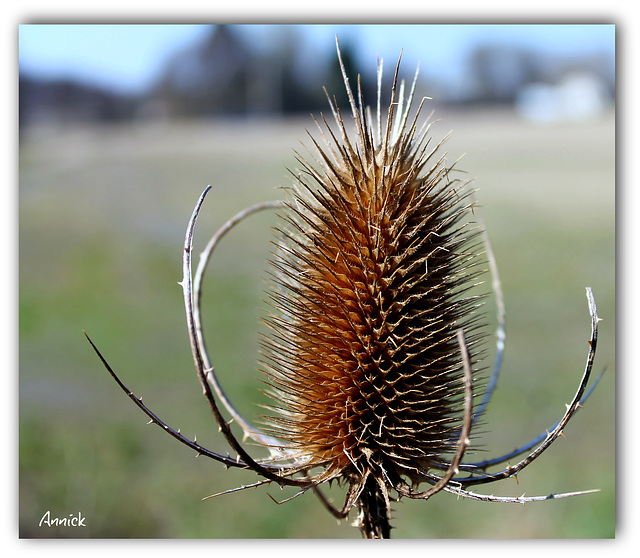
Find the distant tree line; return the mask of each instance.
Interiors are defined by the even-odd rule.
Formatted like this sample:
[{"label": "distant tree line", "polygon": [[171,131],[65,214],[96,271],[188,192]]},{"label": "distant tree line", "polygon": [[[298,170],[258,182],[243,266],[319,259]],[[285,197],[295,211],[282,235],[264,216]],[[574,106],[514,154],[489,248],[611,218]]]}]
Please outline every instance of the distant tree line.
[{"label": "distant tree line", "polygon": [[[296,58],[298,54],[295,35],[284,33],[276,48],[257,50],[247,45],[233,28],[228,26],[217,26],[203,43],[193,48],[178,52],[168,64],[163,76],[151,96],[154,102],[173,116],[228,115],[254,113],[279,113],[286,114],[310,111],[327,104],[321,88],[329,76],[296,73]],[[347,60],[352,61],[351,49],[347,46],[345,54]]]},{"label": "distant tree line", "polygon": [[[130,121],[141,118],[180,118],[266,114],[287,114],[326,111],[327,104],[323,86],[332,94],[337,94],[339,106],[347,102],[335,55],[331,63],[323,66],[324,70],[306,72],[299,62],[298,40],[294,34],[283,33],[276,48],[257,50],[255,46],[247,44],[232,26],[214,26],[202,43],[176,53],[168,63],[161,77],[150,91],[142,95],[119,95],[101,88],[68,81],[38,81],[21,74],[19,86],[19,116],[21,128],[37,122],[93,121],[98,122]],[[512,104],[522,86],[535,82],[553,82],[564,72],[577,68],[587,69],[606,83],[612,99],[615,93],[615,78],[611,60],[607,56],[570,60],[551,60],[523,48],[509,48],[502,45],[479,45],[471,55],[468,69],[470,88],[467,96],[457,102],[493,104]],[[349,75],[356,76],[354,47],[346,41],[340,48]],[[362,88],[366,98],[375,98],[376,81],[373,73],[362,75]],[[438,99],[446,102],[448,93],[444,90]]]},{"label": "distant tree line", "polygon": [[65,121],[81,121],[110,122],[131,120],[136,114],[140,100],[134,96],[119,95],[96,86],[81,84],[71,80],[40,80],[32,79],[26,76],[19,76],[19,122],[21,128],[36,123],[45,123]]}]

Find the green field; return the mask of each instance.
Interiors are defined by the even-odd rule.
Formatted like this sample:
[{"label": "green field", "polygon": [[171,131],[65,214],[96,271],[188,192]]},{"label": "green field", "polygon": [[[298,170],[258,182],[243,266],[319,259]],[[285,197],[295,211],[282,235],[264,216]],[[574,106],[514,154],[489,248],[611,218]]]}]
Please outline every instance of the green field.
[{"label": "green field", "polygon": [[[360,538],[348,520],[339,525],[310,493],[281,505],[273,503],[294,494],[270,485],[201,502],[209,494],[258,480],[253,472],[233,471],[193,453],[152,425],[116,386],[89,347],[81,331],[86,330],[132,390],[170,424],[211,449],[226,452],[195,375],[187,338],[179,282],[184,229],[198,195],[208,183],[213,186],[196,230],[195,254],[226,219],[249,204],[283,197],[277,188],[291,182],[286,168],[296,169],[295,156],[310,120],[236,123],[232,121],[38,130],[26,136],[20,146],[19,187],[20,313],[19,336],[19,524],[21,537],[222,538]],[[551,449],[514,480],[478,487],[478,492],[517,496],[600,488],[597,494],[521,506],[472,502],[442,492],[427,502],[403,500],[393,506],[394,538],[607,538],[615,535],[615,135],[613,113],[595,122],[535,126],[504,113],[443,113],[433,132],[438,138],[454,129],[448,148],[450,162],[466,152],[460,165],[474,181],[483,219],[489,231],[500,270],[507,308],[507,346],[500,384],[475,444],[479,457],[502,454],[538,435],[560,418],[577,387],[587,354],[590,323],[584,287],[592,286],[602,321],[595,373],[608,367],[600,386]],[[245,415],[255,417],[265,401],[256,365],[265,265],[274,215],[257,215],[232,232],[222,245],[204,287],[204,327],[213,361],[228,393]],[[87,520],[84,528],[50,528],[37,526],[46,511],[59,518],[80,512]],[[336,486],[329,493],[335,502],[342,502],[344,490]]]}]

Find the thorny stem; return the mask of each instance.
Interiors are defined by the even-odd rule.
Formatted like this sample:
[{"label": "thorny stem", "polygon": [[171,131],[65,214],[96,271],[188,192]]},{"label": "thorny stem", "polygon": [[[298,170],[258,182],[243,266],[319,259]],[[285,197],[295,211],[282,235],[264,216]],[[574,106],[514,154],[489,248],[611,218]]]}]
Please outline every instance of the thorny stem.
[{"label": "thorny stem", "polygon": [[497,314],[497,319],[498,323],[496,331],[496,353],[494,367],[491,377],[484,394],[483,399],[474,414],[474,423],[482,416],[490,401],[492,395],[497,385],[499,373],[501,368],[506,337],[505,330],[505,307],[501,284],[499,276],[497,264],[486,229],[484,229],[483,234],[489,266],[491,271],[493,292],[496,298]]},{"label": "thorny stem", "polygon": [[510,466],[499,472],[478,477],[469,477],[455,480],[458,484],[468,486],[474,484],[480,484],[511,477],[527,466],[543,453],[562,433],[564,428],[571,418],[579,408],[590,377],[596,352],[599,319],[597,313],[595,302],[591,288],[587,287],[586,292],[592,323],[592,329],[591,336],[588,342],[589,349],[584,373],[577,391],[571,403],[567,407],[565,414],[557,424],[547,435],[543,442],[536,449],[514,466]]},{"label": "thorny stem", "polygon": [[280,452],[274,448],[283,446],[280,442],[260,431],[243,418],[233,405],[222,388],[207,353],[200,316],[201,310],[201,295],[203,278],[213,252],[222,238],[235,226],[243,220],[253,214],[266,209],[282,208],[283,202],[279,201],[272,201],[256,204],[243,210],[230,219],[213,235],[200,255],[200,260],[193,279],[193,319],[195,327],[197,341],[208,380],[219,399],[238,425],[242,428],[245,437],[249,437],[265,446],[270,448],[272,453],[280,455]]},{"label": "thorny stem", "polygon": [[120,379],[95,345],[86,332],[83,332],[93,349],[113,378],[120,387],[135,404],[151,419],[150,422],[156,424],[169,434],[201,455],[212,458],[223,463],[226,467],[236,467],[245,468],[246,465],[228,456],[224,456],[211,451],[198,444],[195,440],[192,441],[181,434],[179,430],[173,429],[164,422],[143,403],[142,398],[137,397]]},{"label": "thorny stem", "polygon": [[385,497],[380,486],[373,476],[369,475],[365,483],[364,488],[358,500],[358,505],[359,513],[357,521],[359,527],[363,538],[368,539],[386,539],[390,538],[391,527],[390,522],[390,513],[388,497]]},{"label": "thorny stem", "polygon": [[183,289],[187,326],[194,362],[203,392],[221,432],[231,447],[250,468],[260,475],[281,485],[308,486],[310,481],[288,478],[275,474],[269,469],[256,462],[244,449],[233,434],[228,423],[221,414],[207,378],[204,361],[198,341],[194,317],[193,289],[192,282],[191,265],[192,243],[195,224],[203,202],[212,186],[207,186],[198,200],[188,224],[185,237],[183,257],[183,277],[180,283]]},{"label": "thorny stem", "polygon": [[[548,428],[542,433],[527,443],[501,456],[477,462],[470,463],[466,463],[460,468],[465,468],[465,470],[483,470],[491,466],[506,462],[511,459],[528,451],[535,446],[545,440],[549,433],[559,426],[559,420],[552,427]],[[604,369],[593,382],[593,383],[581,399],[577,408],[576,413],[582,408],[589,397],[593,392],[599,383],[604,373]]]},{"label": "thorny stem", "polygon": [[445,488],[445,491],[469,499],[481,501],[501,503],[515,503],[523,505],[532,502],[559,499],[595,493],[601,491],[598,489],[556,494],[550,494],[542,496],[537,496],[527,497],[524,495],[517,497],[503,497],[492,495],[479,494],[461,489],[461,488],[450,485]]}]

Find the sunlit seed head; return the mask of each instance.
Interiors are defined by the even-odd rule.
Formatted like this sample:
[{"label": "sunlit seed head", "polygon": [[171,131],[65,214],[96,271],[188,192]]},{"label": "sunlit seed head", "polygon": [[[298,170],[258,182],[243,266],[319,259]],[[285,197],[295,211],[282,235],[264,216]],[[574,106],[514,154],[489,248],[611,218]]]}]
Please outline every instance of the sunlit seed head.
[{"label": "sunlit seed head", "polygon": [[330,102],[335,122],[333,129],[322,117],[312,163],[299,155],[300,170],[281,216],[278,245],[271,264],[273,313],[266,320],[270,332],[263,340],[265,359],[264,370],[270,381],[276,412],[269,422],[274,434],[293,447],[300,461],[326,469],[325,479],[370,474],[392,486],[387,476],[410,475],[446,461],[442,454],[453,450],[459,431],[463,392],[461,357],[455,331],[464,327],[476,365],[483,337],[477,310],[481,299],[468,293],[484,270],[479,228],[473,225],[472,205],[466,185],[454,179],[438,144],[433,146],[428,125],[417,128],[424,99],[411,122],[409,118],[417,76],[406,99],[403,81],[398,88],[397,71],[384,125],[379,101],[375,124],[360,95],[356,103],[345,77],[355,133],[350,134],[340,111]]}]

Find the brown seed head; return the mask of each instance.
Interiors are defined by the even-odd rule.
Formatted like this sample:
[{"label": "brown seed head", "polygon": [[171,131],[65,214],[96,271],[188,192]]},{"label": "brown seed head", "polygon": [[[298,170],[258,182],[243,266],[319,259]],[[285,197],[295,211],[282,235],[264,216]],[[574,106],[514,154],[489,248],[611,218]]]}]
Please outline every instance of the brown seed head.
[{"label": "brown seed head", "polygon": [[314,142],[320,158],[315,167],[299,157],[302,169],[282,216],[281,241],[272,264],[274,285],[270,295],[275,311],[266,321],[273,335],[263,341],[267,359],[265,369],[271,384],[278,414],[269,421],[276,435],[294,446],[299,461],[325,469],[324,479],[342,477],[354,480],[368,474],[390,486],[389,476],[408,475],[444,462],[443,452],[452,451],[459,430],[463,391],[461,356],[455,332],[464,327],[476,362],[481,336],[476,312],[479,297],[465,295],[481,271],[477,229],[469,226],[472,205],[463,184],[450,178],[450,169],[430,144],[429,126],[417,131],[418,112],[410,126],[406,126],[413,89],[403,110],[403,83],[396,99],[397,69],[385,128],[374,133],[369,113],[364,111],[361,94],[357,106],[345,77],[355,124],[356,142],[350,140],[340,113],[330,101],[341,139],[337,138],[326,123],[325,148]]}]

